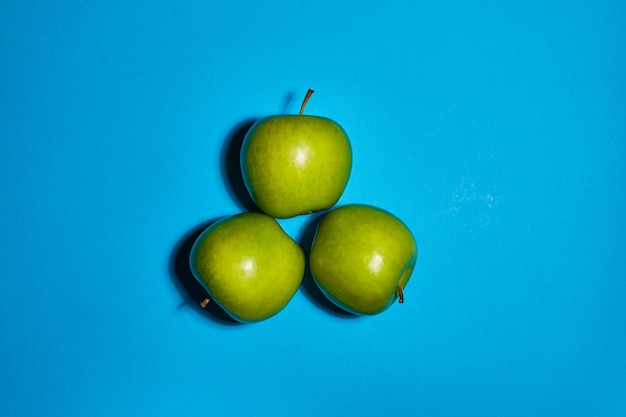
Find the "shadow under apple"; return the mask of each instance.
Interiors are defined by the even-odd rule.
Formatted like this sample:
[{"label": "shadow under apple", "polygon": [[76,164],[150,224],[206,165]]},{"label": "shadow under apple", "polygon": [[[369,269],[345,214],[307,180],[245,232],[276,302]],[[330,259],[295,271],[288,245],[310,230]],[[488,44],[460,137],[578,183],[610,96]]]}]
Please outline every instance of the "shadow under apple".
[{"label": "shadow under apple", "polygon": [[228,192],[231,197],[239,206],[239,208],[245,211],[256,212],[260,211],[252,199],[245,186],[241,170],[240,155],[243,142],[246,134],[250,128],[258,119],[253,118],[249,118],[238,123],[230,130],[223,144],[221,152],[221,171],[224,183]]},{"label": "shadow under apple", "polygon": [[200,224],[188,231],[178,240],[171,253],[169,261],[169,269],[170,275],[174,283],[184,300],[179,306],[179,309],[189,305],[200,314],[210,319],[215,322],[225,325],[239,325],[242,324],[234,319],[227,313],[215,302],[209,302],[204,309],[201,307],[201,303],[208,295],[204,287],[197,281],[192,272],[189,263],[191,250],[196,240],[203,231],[212,224],[222,218],[215,218],[211,220]]},{"label": "shadow under apple", "polygon": [[312,275],[310,269],[309,255],[317,227],[325,212],[318,212],[310,215],[299,232],[297,240],[305,254],[306,262],[305,272],[301,286],[302,291],[306,298],[327,312],[337,317],[346,318],[356,318],[360,316],[347,311],[339,307],[326,297],[319,288]]}]

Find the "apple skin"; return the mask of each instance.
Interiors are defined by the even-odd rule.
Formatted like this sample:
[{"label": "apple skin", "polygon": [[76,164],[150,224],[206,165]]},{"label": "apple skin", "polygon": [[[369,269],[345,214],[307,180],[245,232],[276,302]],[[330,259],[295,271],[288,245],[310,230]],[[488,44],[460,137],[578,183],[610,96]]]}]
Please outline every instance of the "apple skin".
[{"label": "apple skin", "polygon": [[212,301],[217,303],[235,320],[245,323],[257,322],[268,318],[276,314],[285,307],[292,298],[301,284],[305,267],[305,257],[301,248],[280,226],[275,219],[260,213],[242,213],[222,219],[205,229],[195,242],[190,253],[190,265],[192,273],[208,292]]},{"label": "apple skin", "polygon": [[352,163],[352,151],[348,137],[342,127],[332,120],[325,117],[304,115],[278,115],[265,117],[255,122],[246,135],[242,144],[241,155],[241,166],[244,183],[254,202],[265,213],[276,218],[287,218],[329,209],[336,204],[345,189],[350,175]]},{"label": "apple skin", "polygon": [[411,232],[401,220],[387,211],[370,205],[354,204],[336,208],[324,215],[316,230],[309,257],[311,273],[320,290],[334,303],[347,311],[360,315],[371,315],[380,313],[389,308],[399,298],[398,287],[404,289],[414,269],[417,259],[417,245]]}]

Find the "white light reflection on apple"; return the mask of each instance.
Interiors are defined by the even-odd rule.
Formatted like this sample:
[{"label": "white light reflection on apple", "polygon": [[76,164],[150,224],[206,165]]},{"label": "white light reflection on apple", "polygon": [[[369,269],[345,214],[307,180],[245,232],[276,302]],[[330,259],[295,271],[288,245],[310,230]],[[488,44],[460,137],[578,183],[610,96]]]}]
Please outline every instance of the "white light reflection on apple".
[{"label": "white light reflection on apple", "polygon": [[305,147],[301,146],[297,148],[294,160],[295,160],[296,165],[300,166],[304,166],[307,162],[309,158],[310,150],[308,147]]},{"label": "white light reflection on apple", "polygon": [[250,258],[244,258],[240,263],[240,267],[244,275],[253,275],[255,270],[255,264],[254,259]]},{"label": "white light reflection on apple", "polygon": [[368,266],[369,269],[376,274],[377,274],[382,270],[383,264],[383,258],[379,253],[375,252],[374,252],[369,259]]}]

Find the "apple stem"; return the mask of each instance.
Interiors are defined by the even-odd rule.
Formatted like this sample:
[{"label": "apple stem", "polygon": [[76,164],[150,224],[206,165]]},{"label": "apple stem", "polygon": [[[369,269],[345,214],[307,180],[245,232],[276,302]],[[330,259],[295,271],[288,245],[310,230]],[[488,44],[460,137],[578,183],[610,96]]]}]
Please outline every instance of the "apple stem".
[{"label": "apple stem", "polygon": [[397,287],[397,291],[399,298],[399,302],[400,304],[404,303],[404,297],[402,288],[400,285]]},{"label": "apple stem", "polygon": [[312,89],[308,89],[300,109],[299,115],[303,115],[305,107],[309,99],[314,92],[314,90]]},{"label": "apple stem", "polygon": [[200,302],[200,305],[203,309],[206,308],[206,307],[211,300],[208,296],[207,298],[206,298]]}]

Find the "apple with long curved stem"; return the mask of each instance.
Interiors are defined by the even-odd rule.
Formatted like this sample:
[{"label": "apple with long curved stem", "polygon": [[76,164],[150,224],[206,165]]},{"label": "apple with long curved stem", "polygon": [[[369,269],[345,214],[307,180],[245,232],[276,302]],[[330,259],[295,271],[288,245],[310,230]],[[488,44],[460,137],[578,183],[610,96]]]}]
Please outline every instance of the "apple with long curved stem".
[{"label": "apple with long curved stem", "polygon": [[277,218],[287,218],[328,209],[335,205],[345,190],[350,175],[352,164],[352,154],[351,145],[346,133],[338,123],[326,117],[305,115],[304,110],[313,90],[308,90],[298,114],[268,116],[255,122],[246,135],[242,144],[241,155],[241,166],[244,183],[254,202],[264,213]]}]

